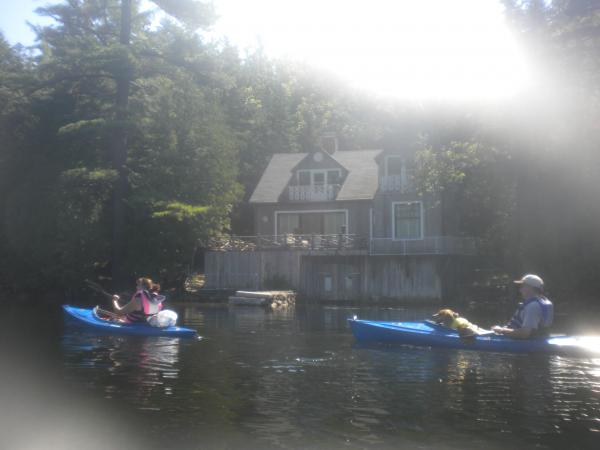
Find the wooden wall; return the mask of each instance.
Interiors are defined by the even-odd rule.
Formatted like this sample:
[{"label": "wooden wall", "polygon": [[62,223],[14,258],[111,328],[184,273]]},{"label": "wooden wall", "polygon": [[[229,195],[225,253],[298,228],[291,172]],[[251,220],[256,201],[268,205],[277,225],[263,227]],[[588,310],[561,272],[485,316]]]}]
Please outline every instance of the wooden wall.
[{"label": "wooden wall", "polygon": [[301,266],[301,281],[300,292],[309,299],[320,300],[360,301],[365,300],[440,300],[442,295],[442,278],[439,272],[439,264],[435,257],[411,257],[389,256],[375,257],[365,256],[337,257],[304,256]]},{"label": "wooden wall", "polygon": [[382,298],[387,299],[399,298],[406,299],[441,300],[442,292],[442,278],[439,272],[439,258],[418,256],[407,257],[395,256],[386,256],[382,257],[368,257],[366,274],[369,284],[368,289],[369,297],[378,299]]},{"label": "wooden wall", "polygon": [[276,277],[286,279],[292,289],[296,289],[299,285],[300,263],[302,252],[296,251],[232,251],[224,252],[214,251],[205,253],[205,266],[206,288],[213,289],[265,289],[265,282]]},{"label": "wooden wall", "polygon": [[206,287],[210,289],[265,289],[275,276],[286,280],[290,288],[298,291],[301,296],[309,300],[325,301],[412,300],[441,300],[444,284],[454,282],[445,274],[443,261],[447,259],[433,256],[416,256],[412,257],[392,256],[369,256],[363,255],[347,256],[317,256],[298,251],[256,251],[254,252],[207,252],[205,256]]}]

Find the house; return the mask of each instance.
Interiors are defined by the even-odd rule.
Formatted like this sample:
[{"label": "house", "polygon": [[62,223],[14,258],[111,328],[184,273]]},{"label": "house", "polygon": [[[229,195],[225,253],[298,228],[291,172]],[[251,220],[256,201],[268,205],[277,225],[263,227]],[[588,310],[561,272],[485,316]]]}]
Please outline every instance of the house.
[{"label": "house", "polygon": [[444,235],[441,203],[438,199],[419,196],[413,182],[414,154],[409,148],[403,151],[366,150],[339,151],[335,142],[327,151],[321,148],[309,153],[282,153],[274,154],[249,200],[254,210],[254,237],[232,237],[228,245],[205,253],[206,286],[214,288],[268,288],[270,283],[279,282],[297,290],[302,297],[317,300],[366,300],[371,299],[438,300],[452,294],[461,260],[475,253],[475,239]]}]

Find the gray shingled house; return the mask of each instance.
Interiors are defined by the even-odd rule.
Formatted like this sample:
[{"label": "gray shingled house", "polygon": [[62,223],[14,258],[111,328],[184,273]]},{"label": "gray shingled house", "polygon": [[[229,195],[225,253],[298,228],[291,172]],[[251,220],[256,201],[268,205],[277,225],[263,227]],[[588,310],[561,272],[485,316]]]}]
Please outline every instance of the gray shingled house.
[{"label": "gray shingled house", "polygon": [[414,156],[411,152],[374,150],[336,151],[337,143],[327,152],[320,148],[310,153],[280,153],[273,156],[248,202],[253,206],[255,235],[243,237],[233,236],[228,244],[204,253],[207,288],[264,289],[277,281],[297,290],[302,297],[314,300],[367,300],[371,299],[438,300],[448,295],[455,283],[458,260],[475,252],[474,239],[444,235],[441,203],[436,199],[421,198],[415,191],[411,178]]}]

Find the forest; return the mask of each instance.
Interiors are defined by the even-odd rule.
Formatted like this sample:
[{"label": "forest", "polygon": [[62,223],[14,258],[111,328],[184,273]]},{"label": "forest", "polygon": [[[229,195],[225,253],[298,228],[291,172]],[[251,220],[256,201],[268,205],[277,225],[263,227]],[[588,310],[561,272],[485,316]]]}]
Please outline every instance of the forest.
[{"label": "forest", "polygon": [[210,41],[202,34],[216,19],[212,6],[205,2],[154,0],[165,16],[158,26],[136,0],[70,0],[39,8],[37,13],[53,19],[53,25],[36,27],[36,47],[11,46],[0,33],[0,285],[6,292],[67,290],[87,279],[103,277],[119,287],[137,275],[151,274],[166,285],[177,285],[188,272],[204,243],[223,234],[252,234],[252,219],[246,202],[273,153],[314,150],[323,132],[336,132],[342,149],[414,147],[417,154],[419,192],[438,194],[446,207],[457,210],[462,234],[482,239],[482,256],[511,277],[527,272],[541,273],[551,288],[589,296],[600,290],[600,83],[600,6],[595,0],[504,0],[505,17],[536,70],[536,83],[520,97],[498,102],[413,102],[382,98],[346,86],[334,77],[303,64],[274,59],[259,48],[245,52],[228,43]]}]

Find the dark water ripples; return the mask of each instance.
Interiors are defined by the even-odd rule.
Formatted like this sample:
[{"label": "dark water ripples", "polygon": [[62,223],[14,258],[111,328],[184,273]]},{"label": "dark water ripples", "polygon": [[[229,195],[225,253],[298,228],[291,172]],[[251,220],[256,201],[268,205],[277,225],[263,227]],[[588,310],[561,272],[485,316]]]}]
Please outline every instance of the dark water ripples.
[{"label": "dark water ripples", "polygon": [[399,309],[303,308],[269,311],[258,308],[211,308],[185,305],[177,309],[184,324],[199,329],[202,340],[98,336],[67,328],[59,335],[63,374],[66,382],[107,402],[109,407],[126,409],[138,419],[150,424],[156,445],[166,443],[195,448],[441,448],[579,448],[600,448],[600,358],[568,358],[556,356],[501,354],[405,347],[362,347],[355,344],[345,322],[353,315],[383,320],[415,320],[431,312],[424,309]]}]

